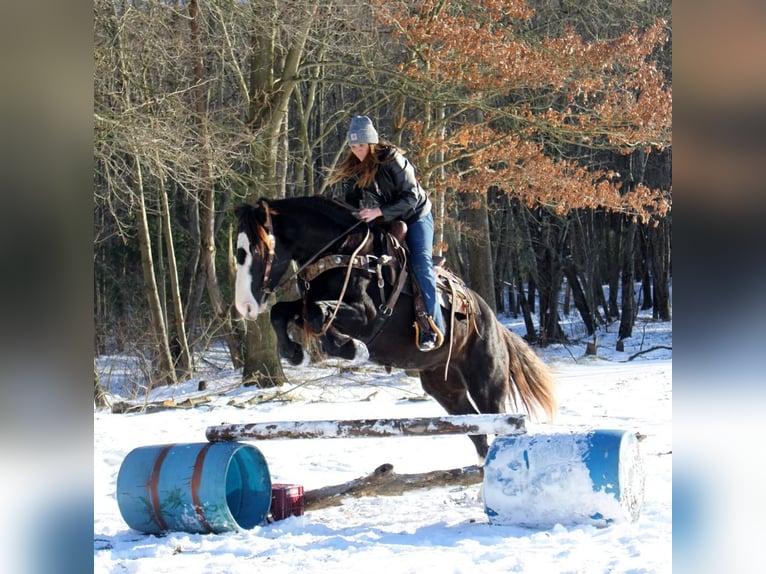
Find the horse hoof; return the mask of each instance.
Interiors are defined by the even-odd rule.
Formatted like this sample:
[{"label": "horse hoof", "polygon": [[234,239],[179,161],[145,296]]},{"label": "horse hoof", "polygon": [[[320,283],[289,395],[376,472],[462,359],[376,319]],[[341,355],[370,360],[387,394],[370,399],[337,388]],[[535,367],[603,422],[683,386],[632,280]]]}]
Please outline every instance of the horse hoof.
[{"label": "horse hoof", "polygon": [[307,367],[310,363],[310,355],[306,351],[301,349],[300,353],[294,355],[287,359],[291,366],[298,367]]},{"label": "horse hoof", "polygon": [[358,341],[354,340],[353,343],[355,347],[355,355],[351,360],[355,363],[361,363],[365,362],[369,360],[369,353],[367,347],[362,343]]},{"label": "horse hoof", "polygon": [[287,350],[280,355],[293,366],[302,366],[306,363],[308,355],[302,346],[296,344],[292,349]]}]

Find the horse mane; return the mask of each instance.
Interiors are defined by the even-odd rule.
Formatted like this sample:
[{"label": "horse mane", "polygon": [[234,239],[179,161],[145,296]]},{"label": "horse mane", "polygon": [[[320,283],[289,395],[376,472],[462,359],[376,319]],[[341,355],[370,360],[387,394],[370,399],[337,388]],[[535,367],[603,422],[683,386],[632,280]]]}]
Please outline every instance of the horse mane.
[{"label": "horse mane", "polygon": [[312,213],[328,220],[332,223],[345,229],[359,221],[348,208],[323,196],[298,196],[298,197],[276,200],[267,200],[273,214],[287,213],[299,210],[306,210]]},{"label": "horse mane", "polygon": [[260,250],[265,245],[263,251],[273,255],[275,247],[274,237],[270,236],[257,216],[259,210],[257,207],[247,204],[243,204],[235,207],[235,214],[241,227],[245,228],[247,233],[250,238],[258,238],[258,242],[257,246]]}]

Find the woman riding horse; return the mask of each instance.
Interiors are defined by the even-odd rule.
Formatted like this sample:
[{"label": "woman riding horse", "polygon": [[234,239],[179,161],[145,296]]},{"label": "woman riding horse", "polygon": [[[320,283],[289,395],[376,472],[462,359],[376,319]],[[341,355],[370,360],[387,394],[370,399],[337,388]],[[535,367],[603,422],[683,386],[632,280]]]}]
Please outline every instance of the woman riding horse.
[{"label": "woman riding horse", "polygon": [[351,121],[347,136],[350,152],[330,180],[331,185],[340,182],[343,195],[347,203],[359,209],[358,217],[369,224],[381,218],[384,222],[403,221],[407,226],[406,242],[408,247],[412,270],[423,298],[426,316],[415,322],[418,348],[425,352],[437,349],[443,344],[445,329],[443,317],[436,296],[436,282],[432,259],[434,228],[431,202],[425,191],[416,178],[414,167],[394,145],[379,143],[378,133],[368,116],[356,116]]}]

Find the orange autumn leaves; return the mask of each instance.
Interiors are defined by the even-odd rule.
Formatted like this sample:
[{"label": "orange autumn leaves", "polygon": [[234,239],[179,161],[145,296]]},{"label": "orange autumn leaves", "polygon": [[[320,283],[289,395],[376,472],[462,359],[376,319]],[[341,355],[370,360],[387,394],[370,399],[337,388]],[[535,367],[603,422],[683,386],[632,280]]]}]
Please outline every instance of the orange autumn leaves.
[{"label": "orange autumn leaves", "polygon": [[613,39],[587,42],[570,28],[555,38],[536,35],[530,24],[534,11],[524,2],[516,0],[453,1],[448,0],[400,1],[375,0],[377,19],[407,47],[408,57],[403,59],[399,71],[432,95],[432,101],[411,107],[411,117],[406,118],[422,169],[431,174],[440,172],[439,187],[473,191],[500,188],[532,205],[545,205],[562,215],[575,208],[600,208],[631,213],[643,221],[666,215],[670,205],[670,190],[651,190],[639,182],[627,193],[621,187],[619,174],[602,168],[589,157],[601,150],[627,154],[637,149],[661,150],[672,144],[672,90],[654,58],[667,39],[666,23],[660,20],[644,31],[633,28]]}]

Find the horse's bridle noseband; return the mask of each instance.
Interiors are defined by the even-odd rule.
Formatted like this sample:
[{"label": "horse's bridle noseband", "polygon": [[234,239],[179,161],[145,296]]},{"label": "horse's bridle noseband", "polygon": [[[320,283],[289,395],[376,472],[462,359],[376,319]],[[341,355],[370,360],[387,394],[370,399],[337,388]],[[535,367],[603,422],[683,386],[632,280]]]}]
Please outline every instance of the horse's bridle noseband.
[{"label": "horse's bridle noseband", "polygon": [[[276,289],[268,288],[273,263],[275,255],[275,248],[276,242],[274,238],[270,209],[266,201],[262,200],[259,202],[264,209],[265,217],[265,222],[262,226],[267,236],[271,241],[267,243],[265,251],[266,253],[265,265],[262,280],[263,289],[262,304]],[[257,245],[251,246],[251,254],[254,258]]]}]

